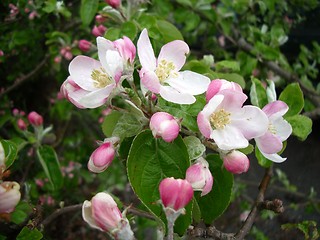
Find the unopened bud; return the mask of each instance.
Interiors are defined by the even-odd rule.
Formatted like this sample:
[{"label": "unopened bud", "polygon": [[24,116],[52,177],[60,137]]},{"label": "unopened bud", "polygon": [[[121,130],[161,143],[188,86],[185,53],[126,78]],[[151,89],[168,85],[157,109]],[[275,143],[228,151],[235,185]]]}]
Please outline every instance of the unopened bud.
[{"label": "unopened bud", "polygon": [[9,213],[13,212],[16,206],[20,200],[21,196],[20,190],[20,186],[17,182],[13,182],[5,181],[0,184],[0,213]]},{"label": "unopened bud", "polygon": [[223,156],[223,164],[227,171],[228,171],[235,174],[240,174],[248,171],[250,164],[248,157],[243,153],[239,151],[235,150],[233,150],[233,151]]},{"label": "unopened bud", "polygon": [[172,142],[179,135],[180,127],[176,119],[171,115],[165,112],[157,112],[151,117],[150,122],[150,128],[152,131],[154,137],[161,137],[164,141],[168,142]]},{"label": "unopened bud", "polygon": [[30,112],[28,115],[28,119],[31,125],[35,126],[39,126],[43,124],[43,117],[36,112],[34,111]]},{"label": "unopened bud", "polygon": [[27,129],[27,125],[23,119],[19,118],[17,121],[17,124],[18,128],[22,130],[23,131],[25,131]]},{"label": "unopened bud", "polygon": [[121,4],[121,0],[106,0],[106,4],[107,2],[111,7],[116,8],[118,8]]},{"label": "unopened bud", "polygon": [[97,37],[102,36],[104,35],[107,29],[105,26],[101,25],[97,26],[95,25],[92,30],[91,33],[95,36]]},{"label": "unopened bud", "polygon": [[79,49],[84,52],[88,52],[90,50],[91,46],[91,42],[90,42],[86,40],[82,39],[83,40],[79,40],[78,45]]},{"label": "unopened bud", "polygon": [[94,151],[91,155],[88,164],[88,169],[93,172],[98,173],[102,172],[107,169],[112,162],[115,156],[115,150],[112,142],[105,142]]}]

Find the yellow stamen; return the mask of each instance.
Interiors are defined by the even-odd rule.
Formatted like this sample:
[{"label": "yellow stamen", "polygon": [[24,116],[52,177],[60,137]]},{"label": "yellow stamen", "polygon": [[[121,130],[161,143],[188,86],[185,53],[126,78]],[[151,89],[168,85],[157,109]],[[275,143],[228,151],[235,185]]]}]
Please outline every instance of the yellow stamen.
[{"label": "yellow stamen", "polygon": [[268,127],[268,131],[272,133],[272,134],[276,134],[277,133],[276,129],[273,124],[269,123]]},{"label": "yellow stamen", "polygon": [[99,88],[103,88],[112,83],[111,77],[106,73],[105,69],[101,67],[100,69],[96,69],[92,71],[91,76],[91,77],[94,81],[93,83],[94,87]]},{"label": "yellow stamen", "polygon": [[175,66],[173,62],[162,59],[158,64],[157,68],[156,68],[155,72],[159,79],[161,83],[162,83],[167,79],[170,77],[177,77],[178,75],[179,74],[175,71],[174,71],[176,67]]},{"label": "yellow stamen", "polygon": [[230,117],[231,114],[223,109],[221,109],[211,114],[210,118],[210,122],[211,126],[215,129],[222,129],[228,124],[231,122]]}]

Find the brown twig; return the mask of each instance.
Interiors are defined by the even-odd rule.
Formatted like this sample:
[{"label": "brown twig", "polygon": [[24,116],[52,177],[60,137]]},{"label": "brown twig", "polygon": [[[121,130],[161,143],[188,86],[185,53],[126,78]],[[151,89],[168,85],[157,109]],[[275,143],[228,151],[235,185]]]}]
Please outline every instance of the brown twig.
[{"label": "brown twig", "polygon": [[273,201],[267,200],[264,201],[258,204],[258,208],[261,210],[263,209],[270,210],[276,213],[283,213],[284,211],[283,202],[279,199],[274,199]]},{"label": "brown twig", "polygon": [[39,71],[45,64],[48,58],[48,56],[46,56],[32,71],[17,78],[13,84],[6,89],[0,93],[0,98],[2,97],[6,94],[13,90],[21,84],[29,79]]},{"label": "brown twig", "polygon": [[272,173],[272,167],[266,169],[265,174],[260,184],[259,188],[259,192],[257,196],[256,201],[253,206],[250,213],[241,228],[237,233],[235,236],[235,239],[240,240],[244,239],[244,238],[249,232],[254,222],[256,216],[259,209],[259,205],[263,202],[264,202],[265,193],[271,179]]}]

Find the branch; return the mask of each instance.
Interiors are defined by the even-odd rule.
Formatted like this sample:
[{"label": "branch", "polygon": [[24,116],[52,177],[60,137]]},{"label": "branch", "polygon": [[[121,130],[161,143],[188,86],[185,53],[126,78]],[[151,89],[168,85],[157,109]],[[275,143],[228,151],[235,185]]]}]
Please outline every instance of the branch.
[{"label": "branch", "polygon": [[264,201],[265,193],[271,179],[272,173],[272,167],[266,169],[265,174],[260,184],[259,188],[259,192],[257,196],[256,201],[253,206],[249,215],[241,228],[235,236],[235,239],[240,240],[244,239],[244,238],[249,232],[254,222],[256,216],[259,209],[260,203],[261,205]]},{"label": "branch", "polygon": [[198,226],[188,231],[188,236],[190,236],[194,238],[209,238],[218,239],[231,240],[235,240],[234,234],[232,233],[225,233],[218,230],[213,226],[209,226],[207,229],[205,226]]},{"label": "branch", "polygon": [[[299,83],[305,95],[307,95],[312,102],[317,106],[320,106],[320,98],[319,94],[315,91],[309,88],[302,83],[301,79],[300,79],[295,75],[281,68],[277,63],[270,61],[265,60],[264,61],[263,56],[256,56],[264,65],[278,75],[286,80],[291,83],[295,82]],[[240,38],[237,42],[237,46],[241,49],[248,53],[252,54],[253,49],[255,48],[247,42],[246,42],[244,38]]]},{"label": "branch", "polygon": [[6,89],[0,93],[0,98],[4,96],[6,94],[13,90],[24,82],[31,78],[34,75],[44,66],[48,58],[48,56],[46,56],[32,71],[26,74],[19,77],[15,80],[14,84],[13,84]]},{"label": "branch", "polygon": [[42,221],[41,225],[45,226],[44,227],[51,223],[51,222],[61,215],[67,213],[80,210],[81,209],[83,204],[82,203],[80,204],[73,205],[65,207],[64,207],[60,209],[55,210],[54,212]]}]

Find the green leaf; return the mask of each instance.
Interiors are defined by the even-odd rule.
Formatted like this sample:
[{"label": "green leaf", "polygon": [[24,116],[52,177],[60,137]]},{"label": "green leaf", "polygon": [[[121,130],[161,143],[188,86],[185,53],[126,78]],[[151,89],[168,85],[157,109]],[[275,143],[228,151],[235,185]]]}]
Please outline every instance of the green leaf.
[{"label": "green leaf", "polygon": [[36,228],[34,229],[29,229],[28,227],[24,227],[19,234],[16,239],[19,240],[39,240],[43,238],[43,236],[41,232],[37,229]]},{"label": "green leaf", "polygon": [[108,137],[112,137],[112,134],[114,130],[117,123],[122,115],[123,114],[117,111],[112,111],[111,113],[106,116],[105,115],[104,121],[102,125],[102,130],[105,136]]},{"label": "green leaf", "polygon": [[6,240],[8,238],[5,236],[0,234],[0,240]]},{"label": "green leaf", "polygon": [[170,22],[163,20],[159,20],[158,19],[157,24],[159,31],[163,38],[164,42],[167,42],[165,43],[175,40],[183,40],[183,37],[179,30],[172,24]]},{"label": "green leaf", "polygon": [[262,154],[257,146],[255,146],[255,155],[258,161],[259,165],[265,168],[267,168],[271,166],[273,162],[268,159],[262,155]]},{"label": "green leaf", "polygon": [[5,162],[6,169],[7,169],[12,165],[15,160],[17,156],[18,149],[16,144],[13,142],[9,140],[2,140],[4,139],[0,140],[0,141],[2,145],[4,150],[5,159],[4,163]]},{"label": "green leaf", "polygon": [[115,41],[115,40],[119,39],[121,30],[117,28],[109,27],[111,28],[108,28],[104,36],[107,39],[111,41]]},{"label": "green leaf", "polygon": [[287,117],[286,120],[291,124],[292,128],[292,134],[296,136],[299,140],[304,141],[312,131],[312,121],[309,117],[302,115],[293,115],[295,116]]},{"label": "green leaf", "polygon": [[[165,215],[160,204],[156,204],[160,198],[158,189],[161,180],[167,177],[181,178],[185,178],[185,173],[190,164],[188,153],[185,144],[180,136],[171,143],[164,142],[162,139],[155,139],[150,130],[145,130],[136,136],[131,146],[127,162],[128,177],[131,185],[134,191],[141,201],[154,215],[158,217],[162,224],[166,222]],[[179,217],[175,225],[175,230],[182,235],[191,223],[191,214],[192,204],[190,203],[186,208],[186,214]]]},{"label": "green leaf", "polygon": [[201,198],[199,193],[196,195],[196,199],[200,208],[201,212],[201,216],[206,224],[210,224],[225,211],[228,206],[230,202],[232,189],[233,185],[233,174],[232,174],[221,167],[223,163],[218,154],[211,154],[206,156],[206,160],[208,161],[210,170],[214,178],[214,184],[211,192]]},{"label": "green leaf", "polygon": [[302,91],[298,83],[291,83],[293,84],[289,84],[282,92],[279,97],[279,100],[283,101],[288,105],[289,109],[287,113],[286,112],[285,117],[287,117],[299,114],[300,113],[304,106],[304,99]]},{"label": "green leaf", "polygon": [[11,213],[11,216],[10,221],[18,225],[19,224],[23,223],[27,218],[30,213],[32,212],[32,208],[31,207],[27,202],[21,201],[20,201],[15,208],[14,212]]},{"label": "green leaf", "polygon": [[280,55],[280,51],[277,49],[276,49],[273,47],[268,46],[261,42],[257,42],[255,45],[256,49],[257,49],[259,54],[265,59],[270,60],[276,60],[278,59]]},{"label": "green leaf", "polygon": [[247,155],[253,152],[254,148],[252,144],[249,144],[248,147],[240,149],[238,149],[238,150]]},{"label": "green leaf", "polygon": [[121,29],[121,34],[124,36],[126,36],[132,40],[133,39],[136,37],[138,30],[136,26],[133,22],[129,21],[130,22],[126,22],[122,24]]},{"label": "green leaf", "polygon": [[215,65],[216,71],[221,72],[239,72],[240,70],[240,66],[238,62],[234,61],[225,60],[223,61],[217,62]]},{"label": "green leaf", "polygon": [[81,0],[80,15],[83,25],[87,26],[90,24],[98,10],[99,2],[99,0]]},{"label": "green leaf", "polygon": [[253,78],[251,79],[252,83],[250,91],[250,99],[252,104],[260,108],[263,108],[267,103],[268,105],[268,100],[266,90],[263,86],[260,80],[256,79],[257,78]]},{"label": "green leaf", "polygon": [[133,115],[132,114],[124,113],[119,119],[115,126],[114,130],[113,131],[112,136],[116,136],[120,138],[122,140],[125,138],[134,136],[139,133],[142,129],[142,125],[140,121]]},{"label": "green leaf", "polygon": [[50,146],[44,145],[45,146],[40,146],[37,150],[37,155],[40,162],[46,175],[48,178],[54,189],[60,189],[63,185],[63,176],[60,168],[60,164],[57,157],[55,150]]},{"label": "green leaf", "polygon": [[198,131],[197,120],[196,120],[198,113],[202,110],[206,103],[205,98],[200,95],[195,97],[197,98],[196,102],[190,105],[182,105],[169,102],[168,102],[163,99],[159,97],[159,105],[161,109],[171,114],[177,118],[182,118],[182,125],[188,128],[193,131],[197,132]]},{"label": "green leaf", "polygon": [[200,157],[201,157],[206,150],[206,148],[197,137],[193,136],[188,136],[189,137],[185,137],[183,140],[187,148],[189,157],[190,160],[199,158]]}]

